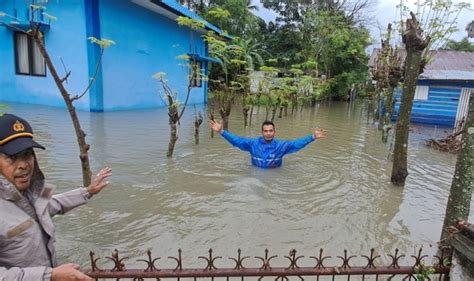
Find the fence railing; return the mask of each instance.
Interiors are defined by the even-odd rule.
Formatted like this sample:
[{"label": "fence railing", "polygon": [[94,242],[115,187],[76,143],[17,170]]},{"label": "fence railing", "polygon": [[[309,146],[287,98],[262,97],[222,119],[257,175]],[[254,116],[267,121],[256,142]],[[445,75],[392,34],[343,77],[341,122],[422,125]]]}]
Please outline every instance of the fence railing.
[{"label": "fence railing", "polygon": [[[288,255],[282,256],[289,262],[287,267],[273,267],[270,262],[279,256],[269,254],[269,250],[265,249],[264,256],[256,256],[253,264],[258,263],[261,267],[244,267],[244,261],[249,262],[250,256],[243,256],[241,250],[237,250],[237,256],[228,258],[235,264],[233,268],[218,268],[215,262],[223,257],[213,255],[213,250],[209,249],[207,256],[199,256],[207,265],[203,268],[184,268],[181,248],[176,257],[167,257],[177,263],[175,268],[161,268],[156,264],[161,257],[153,257],[151,251],[147,251],[147,257],[136,261],[144,263],[144,269],[128,269],[125,264],[127,257],[122,257],[117,249],[105,259],[113,261],[113,267],[109,269],[99,268],[98,263],[99,257],[95,256],[94,252],[90,252],[91,271],[85,273],[95,279],[109,278],[118,279],[124,278],[138,280],[150,278],[158,279],[165,278],[172,278],[176,279],[185,278],[213,278],[223,277],[228,279],[232,277],[240,277],[243,281],[244,277],[256,277],[260,279],[267,276],[275,277],[275,280],[286,280],[293,276],[303,280],[307,277],[315,276],[317,281],[324,276],[333,280],[338,276],[344,276],[349,280],[357,278],[363,280],[370,276],[372,280],[390,280],[396,276],[406,280],[419,280],[423,278],[431,280],[436,278],[440,280],[450,272],[446,261],[450,260],[450,256],[446,256],[444,252],[439,256],[432,256],[437,260],[431,267],[424,261],[429,255],[423,255],[421,247],[416,255],[407,256],[399,253],[397,248],[393,254],[387,255],[391,261],[389,265],[381,265],[376,261],[381,258],[372,248],[369,255],[361,255],[360,257],[366,259],[366,264],[355,266],[351,260],[358,256],[348,254],[347,250],[340,256],[332,257],[323,254],[324,250],[320,248],[318,256],[311,256],[305,262],[311,261],[312,266],[300,266],[304,256],[298,255],[296,250],[291,250]],[[330,258],[340,261],[340,265],[327,265]],[[408,265],[401,265],[401,259],[413,261]]]}]

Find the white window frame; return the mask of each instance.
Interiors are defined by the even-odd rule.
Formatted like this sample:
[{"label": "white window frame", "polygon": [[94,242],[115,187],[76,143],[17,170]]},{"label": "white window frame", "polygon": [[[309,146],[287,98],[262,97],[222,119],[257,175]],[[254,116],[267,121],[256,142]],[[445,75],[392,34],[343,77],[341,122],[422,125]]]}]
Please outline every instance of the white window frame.
[{"label": "white window frame", "polygon": [[38,46],[33,37],[29,35],[22,32],[14,32],[13,36],[14,38],[15,65],[16,69],[16,74],[21,75],[39,76],[46,77],[46,66],[45,61],[39,50]]},{"label": "white window frame", "polygon": [[415,96],[414,99],[417,100],[428,100],[429,86],[423,86],[417,85],[416,88],[415,92]]}]

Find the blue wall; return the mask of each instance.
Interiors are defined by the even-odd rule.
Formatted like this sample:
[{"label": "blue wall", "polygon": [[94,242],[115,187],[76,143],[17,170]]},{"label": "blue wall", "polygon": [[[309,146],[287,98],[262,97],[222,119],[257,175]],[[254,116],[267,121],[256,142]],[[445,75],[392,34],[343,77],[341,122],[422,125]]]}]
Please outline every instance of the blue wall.
[{"label": "blue wall", "polygon": [[[103,58],[101,74],[91,90],[91,100],[88,94],[74,104],[81,110],[104,111],[160,107],[165,105],[159,95],[160,85],[152,76],[157,72],[166,72],[171,88],[179,93],[178,100],[184,102],[188,82],[187,77],[189,70],[182,61],[176,59],[177,56],[191,52],[196,52],[201,55],[205,56],[205,46],[200,34],[183,27],[179,27],[175,21],[133,3],[129,0],[69,0],[67,1],[51,1],[47,8],[47,13],[55,16],[59,19],[53,22],[45,37],[47,48],[58,70],[63,73],[59,57],[61,56],[72,73],[66,86],[73,95],[81,93],[86,87],[90,76],[94,73],[97,59],[97,48],[91,46],[86,39],[90,35],[113,40],[117,43],[107,49]],[[13,32],[5,27],[0,28],[0,101],[42,104],[65,107],[64,102],[49,72],[45,77],[16,75],[13,45]],[[0,10],[12,15],[14,9],[23,11],[24,16],[18,16],[23,20],[27,20],[27,0],[1,0]],[[189,103],[206,103],[207,82],[203,82],[203,86],[192,90]],[[90,7],[97,9],[95,14],[90,12]]]},{"label": "blue wall", "polygon": [[[419,85],[429,86],[428,99],[426,100],[414,100],[411,116],[411,122],[416,123],[442,125],[452,127],[454,126],[462,88],[455,83],[430,81],[424,81],[417,84]],[[401,90],[396,88],[395,93],[396,103],[392,120],[396,120],[398,115],[401,99]]]},{"label": "blue wall", "polygon": [[[189,70],[182,61],[176,59],[177,56],[188,53],[190,48],[197,50],[199,54],[204,55],[204,43],[200,35],[184,27],[179,27],[175,21],[162,16],[129,1],[104,0],[100,1],[101,29],[102,38],[109,38],[115,41],[116,45],[108,49],[103,60],[104,102],[105,110],[114,110],[128,108],[150,108],[164,105],[159,95],[160,85],[152,76],[158,72],[165,72],[171,88],[179,93],[178,100],[184,102],[188,82],[187,77]],[[204,87],[193,89],[190,99],[190,103],[204,103]]]},{"label": "blue wall", "polygon": [[[86,43],[83,0],[69,0],[67,1],[51,1],[46,13],[56,16],[58,20],[53,22],[50,29],[45,35],[45,43],[51,57],[60,75],[64,75],[60,57],[62,58],[67,68],[72,71],[66,87],[73,95],[79,93],[86,87],[88,80],[88,70],[87,63]],[[49,71],[46,77],[39,77],[15,74],[15,60],[13,31],[0,25],[0,101],[50,105],[55,106],[66,107]],[[0,11],[13,16],[17,10],[17,17],[22,21],[28,21],[28,1],[20,0],[1,0],[0,5]],[[89,110],[89,98],[86,96],[76,103],[77,108]],[[10,19],[4,17],[0,20],[9,21]]]}]

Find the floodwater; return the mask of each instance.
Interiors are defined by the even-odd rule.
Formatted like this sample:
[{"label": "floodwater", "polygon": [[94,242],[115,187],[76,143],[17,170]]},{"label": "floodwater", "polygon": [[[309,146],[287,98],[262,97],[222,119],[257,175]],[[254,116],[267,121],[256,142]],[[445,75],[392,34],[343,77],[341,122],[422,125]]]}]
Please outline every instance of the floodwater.
[{"label": "floodwater", "polygon": [[[329,131],[326,139],[316,141],[297,153],[285,157],[283,168],[268,170],[251,167],[248,154],[232,147],[218,135],[211,139],[209,127],[203,123],[199,145],[194,145],[193,106],[187,109],[173,159],[166,159],[169,130],[166,109],[105,113],[80,113],[81,122],[88,136],[93,174],[106,165],[114,168],[110,186],[88,204],[55,219],[60,262],[77,262],[89,268],[89,251],[93,250],[101,258],[99,266],[108,267],[105,259],[115,248],[128,257],[127,267],[146,268],[135,260],[144,257],[148,249],[161,258],[157,263],[159,267],[175,268],[175,263],[167,256],[177,256],[179,247],[183,250],[184,267],[206,267],[206,262],[197,256],[207,256],[209,248],[224,258],[216,261],[217,267],[233,267],[233,262],[226,257],[235,257],[239,247],[246,256],[263,256],[266,247],[272,255],[278,255],[273,266],[289,264],[284,257],[293,248],[306,257],[301,263],[315,263],[308,256],[318,256],[320,248],[333,257],[328,263],[339,264],[344,248],[352,255],[369,255],[370,248],[375,248],[383,261],[398,248],[409,257],[420,246],[433,254],[440,233],[456,159],[455,155],[434,151],[425,147],[423,141],[436,135],[443,135],[443,129],[414,126],[411,134],[409,154],[409,176],[404,189],[390,184],[391,163],[389,157],[392,141],[382,144],[381,133],[368,122],[366,103],[360,102],[350,106],[345,103],[322,104],[276,121],[277,138],[291,139],[311,133],[318,126]],[[80,185],[82,179],[75,136],[67,110],[40,106],[12,104],[10,111],[30,120],[36,132],[36,140],[48,148],[38,152],[40,163],[50,183],[56,185],[58,191],[65,191]],[[230,131],[245,136],[258,136],[260,124],[265,116],[263,107],[253,118],[253,127],[244,128],[240,109],[235,108],[231,116]],[[261,265],[260,261],[250,258],[243,265]]]}]

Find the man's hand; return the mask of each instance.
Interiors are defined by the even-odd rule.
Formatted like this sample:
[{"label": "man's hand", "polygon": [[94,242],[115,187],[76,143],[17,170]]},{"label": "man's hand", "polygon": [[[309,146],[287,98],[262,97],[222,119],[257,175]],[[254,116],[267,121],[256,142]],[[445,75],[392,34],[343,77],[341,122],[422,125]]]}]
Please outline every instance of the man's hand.
[{"label": "man's hand", "polygon": [[323,129],[321,128],[317,128],[314,133],[313,136],[314,134],[315,139],[318,139],[326,137],[327,132]]},{"label": "man's hand", "polygon": [[52,273],[51,278],[52,281],[89,281],[93,280],[93,279],[83,273],[79,271],[80,267],[78,264],[74,264],[70,263],[68,264],[64,264],[56,267],[52,269]]},{"label": "man's hand", "polygon": [[112,174],[112,169],[108,167],[104,167],[106,168],[101,169],[95,178],[92,182],[87,188],[87,191],[92,195],[99,193],[103,188],[105,188],[108,184],[107,178],[111,176]]},{"label": "man's hand", "polygon": [[212,130],[218,133],[222,133],[223,131],[222,124],[214,120],[211,120],[210,122],[210,126]]}]

